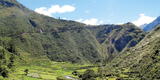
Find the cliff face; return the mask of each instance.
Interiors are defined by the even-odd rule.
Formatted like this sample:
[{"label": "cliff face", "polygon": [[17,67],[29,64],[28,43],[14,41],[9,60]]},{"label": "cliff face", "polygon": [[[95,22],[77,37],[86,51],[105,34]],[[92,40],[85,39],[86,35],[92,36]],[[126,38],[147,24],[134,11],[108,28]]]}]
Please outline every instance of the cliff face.
[{"label": "cliff face", "polygon": [[125,23],[127,24],[119,25],[105,25],[101,26],[93,27],[90,28],[91,32],[93,32],[93,33],[96,37],[96,38],[101,45],[105,46],[106,49],[108,54],[113,54],[118,53],[122,51],[127,48],[129,48],[135,46],[138,42],[142,40],[145,35],[145,33],[141,30],[131,23]]}]

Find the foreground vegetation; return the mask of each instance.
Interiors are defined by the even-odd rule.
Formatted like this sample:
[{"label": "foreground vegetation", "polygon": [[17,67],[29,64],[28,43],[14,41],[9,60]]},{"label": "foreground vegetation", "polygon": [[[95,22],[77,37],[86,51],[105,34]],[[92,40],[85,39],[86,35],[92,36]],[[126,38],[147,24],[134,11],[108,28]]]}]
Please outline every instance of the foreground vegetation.
[{"label": "foreground vegetation", "polygon": [[[63,62],[47,62],[45,63],[41,63],[39,64],[35,63],[28,65],[22,65],[18,67],[14,68],[15,70],[9,74],[7,78],[0,77],[0,79],[5,80],[74,80],[78,79],[87,80],[116,80],[120,78],[120,77],[123,78],[125,77],[126,78],[129,76],[125,74],[111,74],[107,73],[103,74],[104,71],[101,70],[102,68],[91,65],[86,65],[74,64]],[[26,70],[27,68],[27,72]]]}]

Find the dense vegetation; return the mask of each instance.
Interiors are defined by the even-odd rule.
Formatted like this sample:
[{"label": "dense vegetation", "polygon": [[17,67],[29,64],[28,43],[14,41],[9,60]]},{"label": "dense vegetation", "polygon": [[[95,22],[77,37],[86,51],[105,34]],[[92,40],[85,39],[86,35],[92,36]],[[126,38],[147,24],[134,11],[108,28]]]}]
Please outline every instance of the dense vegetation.
[{"label": "dense vegetation", "polygon": [[79,79],[86,80],[107,79],[111,80],[120,79],[138,79],[159,79],[159,62],[159,51],[160,43],[159,37],[160,32],[159,27],[150,33],[145,37],[145,32],[138,28],[132,23],[128,23],[121,25],[107,25],[91,26],[76,22],[58,19],[53,18],[38,14],[26,8],[15,0],[1,0],[0,3],[0,75],[0,79],[5,80],[16,80],[20,79],[29,80],[64,80]]},{"label": "dense vegetation", "polygon": [[[118,53],[122,51],[123,49],[135,46],[144,36],[144,32],[139,29],[134,25],[130,23],[129,23],[122,25],[110,25],[92,26],[88,26],[84,24],[72,21],[68,21],[64,20],[56,19],[41,15],[29,10],[14,0],[2,0],[0,3],[1,3],[0,7],[0,14],[1,12],[0,19],[0,34],[2,37],[8,37],[12,39],[12,44],[15,45],[18,50],[22,50],[22,51],[26,52],[35,57],[46,56],[51,60],[61,62],[68,61],[74,63],[97,63],[108,59],[108,57],[114,57],[114,53]],[[21,53],[19,53],[19,55],[24,55]]]},{"label": "dense vegetation", "polygon": [[109,65],[113,68],[117,70],[123,69],[127,71],[129,75],[129,77],[140,79],[147,80],[149,79],[150,80],[160,79],[160,74],[159,76],[160,70],[159,72],[160,68],[160,54],[159,56],[160,52],[160,27],[157,27],[157,28],[148,34],[139,44],[134,47],[123,52],[117,57],[112,61],[111,62]]}]

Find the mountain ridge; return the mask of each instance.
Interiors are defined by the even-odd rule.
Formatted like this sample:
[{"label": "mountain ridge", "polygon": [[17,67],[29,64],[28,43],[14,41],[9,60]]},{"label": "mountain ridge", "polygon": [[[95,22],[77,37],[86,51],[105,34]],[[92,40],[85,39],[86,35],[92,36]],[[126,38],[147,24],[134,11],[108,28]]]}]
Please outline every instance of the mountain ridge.
[{"label": "mountain ridge", "polygon": [[149,24],[146,25],[143,29],[143,30],[147,32],[151,31],[157,26],[160,24],[160,16],[158,17],[154,20],[154,21]]},{"label": "mountain ridge", "polygon": [[[139,29],[134,25],[130,23],[129,23],[122,25],[101,25],[96,27],[98,28],[94,29],[93,30],[92,26],[87,26],[87,25],[77,22],[58,19],[53,18],[38,14],[33,11],[29,10],[22,5],[18,3],[14,0],[3,0],[4,2],[7,1],[17,5],[20,5],[20,7],[14,6],[4,6],[1,9],[0,13],[3,13],[0,17],[1,18],[0,23],[0,35],[3,35],[7,37],[11,37],[15,40],[14,42],[18,48],[19,48],[27,52],[32,54],[30,55],[45,55],[50,59],[55,61],[86,62],[101,62],[103,57],[108,56],[113,53],[118,53],[123,50],[127,46],[129,42],[135,39],[135,40],[130,47],[134,46],[135,45],[144,37],[145,33]],[[109,45],[106,40],[112,37],[113,39],[117,37],[117,40],[113,40],[116,42],[114,44],[111,39],[109,41]],[[125,42],[126,37],[130,37],[130,40],[129,40]],[[120,32],[119,36],[116,36],[117,34],[116,30]],[[120,43],[125,45],[121,47],[118,44]],[[100,39],[104,40],[102,41],[102,43]],[[135,36],[138,35],[139,33],[139,36]],[[112,45],[112,47],[109,46]],[[104,51],[101,50],[104,49]],[[69,58],[74,58],[72,59]]]},{"label": "mountain ridge", "polygon": [[125,68],[130,69],[132,73],[136,73],[135,74],[131,74],[130,76],[139,78],[140,79],[149,79],[151,80],[158,79],[160,78],[159,75],[160,71],[159,70],[160,65],[159,64],[160,60],[159,56],[160,50],[159,52],[160,43],[159,45],[160,39],[160,26],[158,26],[158,27],[154,29],[154,30],[149,33],[148,34],[143,40],[134,47],[123,52],[110,63],[115,67],[121,68]]},{"label": "mountain ridge", "polygon": [[[29,74],[33,72],[43,75],[48,77],[48,75],[54,76],[58,77],[66,76],[63,72],[67,71],[67,76],[73,74],[73,70],[76,74],[81,69],[85,70],[88,69],[94,69],[97,73],[96,77],[98,76],[101,80],[101,78],[103,76],[111,77],[111,78],[116,77],[117,79],[122,78],[126,80],[153,80],[160,79],[160,63],[160,30],[160,26],[153,27],[153,30],[149,32],[145,32],[133,24],[129,22],[124,24],[118,25],[113,24],[97,25],[96,26],[88,25],[74,21],[67,20],[57,19],[39,14],[27,8],[20,4],[15,0],[1,0],[0,3],[0,80],[2,75],[5,79],[5,77],[9,77],[8,73],[9,74],[13,72],[13,74],[16,67],[20,68],[16,75],[18,75],[18,78],[27,77],[31,77],[23,74],[24,72],[23,70],[28,68],[30,70]],[[70,67],[67,66],[72,64],[72,66]],[[82,66],[83,63],[86,66]],[[58,73],[60,75],[54,75]],[[44,79],[39,77],[38,79]],[[102,76],[101,75],[101,69],[102,71]],[[83,76],[78,74],[79,76]],[[105,73],[104,75],[103,70]],[[21,72],[21,74],[18,73]]]}]

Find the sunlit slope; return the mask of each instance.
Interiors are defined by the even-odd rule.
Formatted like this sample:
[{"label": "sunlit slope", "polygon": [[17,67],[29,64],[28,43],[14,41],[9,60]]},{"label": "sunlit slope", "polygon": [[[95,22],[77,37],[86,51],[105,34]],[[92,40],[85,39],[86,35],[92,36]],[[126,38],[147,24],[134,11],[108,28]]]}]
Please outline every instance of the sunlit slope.
[{"label": "sunlit slope", "polygon": [[158,79],[160,78],[159,74],[160,74],[160,44],[160,27],[158,27],[152,31],[137,45],[133,48],[131,49],[127,49],[129,50],[125,51],[113,60],[111,63],[113,66],[113,67],[122,68],[129,68],[134,72],[136,73],[136,77],[139,77],[143,79],[149,79],[153,80],[154,79]]},{"label": "sunlit slope", "polygon": [[[35,13],[35,12],[30,10],[26,8],[15,0],[1,0],[0,3],[0,35],[3,39],[3,37],[8,37],[12,39],[12,44],[14,44],[16,48],[25,52],[26,52],[34,57],[42,56],[46,56],[47,57],[51,60],[62,62],[64,61],[68,62],[79,63],[90,62],[95,63],[100,62],[105,59],[108,58],[112,59],[113,58],[115,54],[113,53],[118,53],[122,51],[126,48],[132,47],[134,46],[144,37],[145,33],[141,30],[131,23],[129,23],[122,25],[106,25],[94,26],[90,26],[80,23],[74,21],[70,21],[58,19],[56,19]],[[22,53],[18,53],[22,55],[24,54]]]}]

